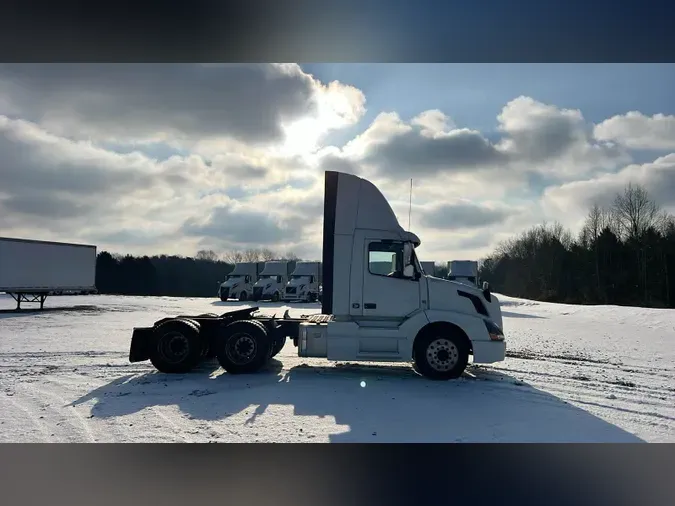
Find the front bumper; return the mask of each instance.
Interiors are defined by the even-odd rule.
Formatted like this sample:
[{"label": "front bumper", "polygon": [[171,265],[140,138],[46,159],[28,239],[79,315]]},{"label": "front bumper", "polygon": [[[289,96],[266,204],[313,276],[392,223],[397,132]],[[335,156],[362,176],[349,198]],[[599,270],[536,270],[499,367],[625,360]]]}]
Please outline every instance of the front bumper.
[{"label": "front bumper", "polygon": [[473,353],[473,363],[492,363],[504,361],[506,357],[506,341],[472,341]]},{"label": "front bumper", "polygon": [[130,346],[129,357],[129,362],[139,362],[147,360],[150,358],[150,352],[154,335],[153,332],[154,328],[151,327],[147,328],[137,328],[139,327],[133,329],[132,337]]}]

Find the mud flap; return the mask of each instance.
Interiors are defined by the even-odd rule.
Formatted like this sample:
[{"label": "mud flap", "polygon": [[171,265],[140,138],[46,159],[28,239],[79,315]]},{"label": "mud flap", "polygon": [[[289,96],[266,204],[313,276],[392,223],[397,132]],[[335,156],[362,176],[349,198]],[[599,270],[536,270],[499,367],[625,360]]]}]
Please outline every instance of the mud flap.
[{"label": "mud flap", "polygon": [[129,362],[139,362],[149,360],[150,356],[150,351],[153,341],[154,336],[152,327],[148,328],[134,328],[133,330],[129,355]]}]

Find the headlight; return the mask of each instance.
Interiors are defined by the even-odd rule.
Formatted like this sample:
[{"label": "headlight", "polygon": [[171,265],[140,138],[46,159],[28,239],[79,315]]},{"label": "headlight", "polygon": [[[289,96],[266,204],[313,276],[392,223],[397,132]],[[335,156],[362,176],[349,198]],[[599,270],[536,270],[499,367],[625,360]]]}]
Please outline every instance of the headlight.
[{"label": "headlight", "polygon": [[495,341],[504,341],[504,336],[503,331],[493,322],[489,320],[484,320],[484,322],[490,338],[490,340]]}]

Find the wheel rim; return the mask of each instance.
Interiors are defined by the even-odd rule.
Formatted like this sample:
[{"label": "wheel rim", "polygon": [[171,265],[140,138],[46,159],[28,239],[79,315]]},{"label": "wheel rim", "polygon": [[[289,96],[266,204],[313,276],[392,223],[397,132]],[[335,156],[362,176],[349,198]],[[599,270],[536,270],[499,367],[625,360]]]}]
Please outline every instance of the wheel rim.
[{"label": "wheel rim", "polygon": [[189,352],[189,341],[182,333],[176,332],[171,332],[162,337],[159,344],[159,351],[163,359],[168,363],[175,364],[180,362],[185,359]]},{"label": "wheel rim", "polygon": [[238,365],[244,365],[250,363],[255,358],[257,350],[257,345],[254,339],[250,335],[242,333],[238,333],[231,336],[226,345],[226,355],[230,361]]},{"label": "wheel rim", "polygon": [[426,352],[426,357],[429,364],[434,370],[441,372],[446,372],[452,369],[459,361],[459,351],[456,345],[447,339],[439,338],[430,343]]}]

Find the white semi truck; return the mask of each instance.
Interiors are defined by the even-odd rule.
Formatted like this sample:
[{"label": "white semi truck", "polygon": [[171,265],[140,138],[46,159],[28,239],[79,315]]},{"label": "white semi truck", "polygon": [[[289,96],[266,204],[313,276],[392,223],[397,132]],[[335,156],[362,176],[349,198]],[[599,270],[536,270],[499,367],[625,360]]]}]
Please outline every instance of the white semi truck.
[{"label": "white semi truck", "polygon": [[235,264],[233,271],[228,274],[225,280],[219,287],[219,296],[222,302],[229,299],[233,299],[241,301],[246,301],[252,297],[254,284],[258,281],[258,276],[265,266],[265,262],[243,262]]},{"label": "white semi truck", "polygon": [[17,303],[17,310],[21,309],[21,302],[39,303],[41,310],[48,295],[77,295],[95,293],[96,262],[97,258],[96,246],[14,238],[0,238],[0,291],[9,294]]},{"label": "white semi truck", "polygon": [[[262,314],[256,305],[219,315],[183,315],[161,319],[150,326],[133,329],[129,354],[130,362],[150,360],[156,369],[166,373],[184,373],[193,369],[206,356],[215,355],[223,368],[231,374],[258,372],[291,338],[300,357],[320,357],[335,361],[412,362],[419,373],[428,378],[442,380],[460,377],[472,354],[474,363],[491,363],[504,360],[506,347],[500,304],[487,285],[483,289],[429,276],[423,273],[415,251],[421,240],[400,226],[392,209],[382,193],[369,181],[350,174],[327,171],[325,177],[323,232],[323,291],[321,313],[297,318]],[[393,268],[392,272],[373,271],[370,266],[388,262]]]},{"label": "white semi truck", "polygon": [[478,273],[478,262],[469,260],[456,260],[448,262],[448,279],[452,281],[456,281],[460,283],[472,286],[479,286]]},{"label": "white semi truck", "polygon": [[435,276],[435,262],[431,261],[424,261],[420,262],[422,269],[426,275],[433,276]]},{"label": "white semi truck", "polygon": [[320,262],[304,261],[298,261],[288,283],[286,284],[282,300],[289,301],[316,302],[319,298],[320,292],[322,268]]},{"label": "white semi truck", "polygon": [[294,261],[270,261],[266,262],[263,270],[260,274],[253,288],[252,301],[268,300],[278,302],[284,293],[285,287],[289,280],[291,272],[293,272],[296,262]]}]

